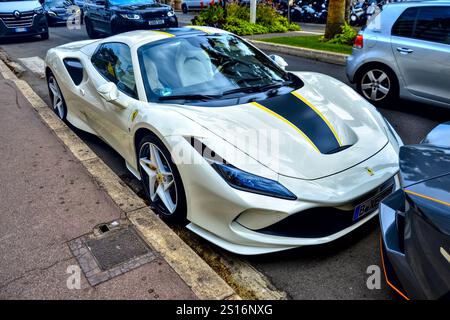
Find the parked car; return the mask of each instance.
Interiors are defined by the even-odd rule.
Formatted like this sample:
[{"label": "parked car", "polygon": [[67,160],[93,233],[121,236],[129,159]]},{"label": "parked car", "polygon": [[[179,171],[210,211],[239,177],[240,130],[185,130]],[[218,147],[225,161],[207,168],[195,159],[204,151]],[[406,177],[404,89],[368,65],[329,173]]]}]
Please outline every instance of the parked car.
[{"label": "parked car", "polygon": [[84,5],[86,1],[84,0],[74,0],[73,3],[77,6],[79,7],[80,11],[80,23],[83,24],[84,22]]},{"label": "parked car", "polygon": [[356,84],[358,92],[371,102],[377,105],[391,105],[398,97],[450,108],[450,1],[430,1],[416,2],[412,1],[386,4],[378,15],[374,16],[367,26],[361,30],[356,38],[352,54],[347,60],[346,72],[350,81]]},{"label": "parked car", "polygon": [[48,24],[51,26],[61,24],[66,24],[68,19],[72,14],[68,11],[69,7],[73,6],[75,4],[69,0],[45,0],[43,7],[45,11],[47,18]]},{"label": "parked car", "polygon": [[420,144],[404,146],[400,148],[400,174],[403,187],[382,201],[380,208],[380,219],[382,236],[381,255],[387,283],[399,294],[406,299],[437,299],[450,300],[450,122],[436,126]]},{"label": "parked car", "polygon": [[141,181],[148,198],[157,213],[166,220],[187,223],[189,229],[219,246],[239,254],[260,254],[334,241],[376,217],[380,200],[399,188],[398,174],[398,149],[403,144],[391,126],[372,105],[344,84],[327,75],[310,72],[289,72],[285,70],[287,64],[279,55],[268,56],[243,39],[217,28],[192,26],[153,31],[134,31],[99,40],[90,40],[66,44],[47,51],[46,72],[52,106],[56,114],[81,129],[99,136],[124,157],[130,171]]},{"label": "parked car", "polygon": [[49,38],[48,25],[44,10],[40,2],[35,0],[24,1],[6,0],[0,0],[0,38],[39,35],[44,40]]},{"label": "parked car", "polygon": [[198,11],[204,8],[206,8],[212,4],[222,3],[222,0],[182,0],[181,5],[182,12],[186,14],[190,11]]},{"label": "parked car", "polygon": [[96,38],[102,35],[112,35],[128,31],[142,29],[154,29],[174,27],[178,27],[178,21],[174,11],[171,6],[159,3],[154,0],[92,0],[85,3],[84,8],[84,19],[87,33],[90,38]]}]

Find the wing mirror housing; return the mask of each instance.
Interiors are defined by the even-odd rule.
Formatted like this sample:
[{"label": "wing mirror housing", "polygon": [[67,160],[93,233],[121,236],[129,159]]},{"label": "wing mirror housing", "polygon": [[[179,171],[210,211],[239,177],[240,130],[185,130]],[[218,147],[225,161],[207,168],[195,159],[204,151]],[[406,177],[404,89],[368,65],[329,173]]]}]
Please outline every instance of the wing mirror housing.
[{"label": "wing mirror housing", "polygon": [[278,55],[272,54],[268,56],[280,67],[284,70],[285,70],[288,65],[288,64],[285,60],[285,59]]},{"label": "wing mirror housing", "polygon": [[120,97],[119,91],[116,85],[112,82],[108,82],[98,87],[97,90],[98,94],[106,101],[115,105],[122,108],[126,108],[127,106],[126,102],[121,100]]}]

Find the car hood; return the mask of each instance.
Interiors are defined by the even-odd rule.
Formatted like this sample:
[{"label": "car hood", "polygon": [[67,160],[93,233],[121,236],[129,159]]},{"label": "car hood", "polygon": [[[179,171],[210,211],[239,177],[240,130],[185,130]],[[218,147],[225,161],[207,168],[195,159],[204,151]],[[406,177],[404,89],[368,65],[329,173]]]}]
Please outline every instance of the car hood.
[{"label": "car hood", "polygon": [[450,174],[450,147],[437,147],[432,145],[422,144],[418,145],[410,145],[401,147],[399,156],[400,160],[400,169],[402,181],[402,186],[407,187],[422,182],[448,174]]},{"label": "car hood", "polygon": [[66,13],[69,6],[50,6],[52,7],[48,7],[47,10],[49,10],[59,14]]},{"label": "car hood", "polygon": [[[384,121],[376,109],[349,87],[336,79],[321,74],[301,72],[296,73],[304,82],[304,86],[292,93],[258,102],[225,107],[217,107],[179,106],[178,111],[216,135],[232,144],[257,161],[283,176],[311,180],[322,178],[343,171],[364,161],[379,152],[388,142]],[[226,160],[233,164],[231,159],[221,155]],[[213,150],[215,146],[208,146]]]},{"label": "car hood", "polygon": [[12,2],[1,2],[0,9],[0,13],[11,13],[17,10],[21,12],[26,11],[31,11],[42,6],[41,5],[38,1],[14,1]]}]

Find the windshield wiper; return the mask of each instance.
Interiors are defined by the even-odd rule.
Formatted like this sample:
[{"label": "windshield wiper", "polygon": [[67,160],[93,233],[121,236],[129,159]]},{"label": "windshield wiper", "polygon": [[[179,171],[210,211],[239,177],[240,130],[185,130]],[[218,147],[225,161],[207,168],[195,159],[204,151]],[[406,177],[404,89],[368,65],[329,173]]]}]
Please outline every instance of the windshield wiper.
[{"label": "windshield wiper", "polygon": [[273,89],[292,84],[292,81],[286,81],[282,83],[275,83],[259,86],[252,86],[233,89],[222,92],[221,96],[237,93],[243,92],[247,93],[262,92],[266,91],[270,89]]},{"label": "windshield wiper", "polygon": [[174,100],[209,100],[214,99],[220,97],[220,96],[211,95],[193,94],[187,94],[185,95],[176,95],[166,96],[162,96],[158,98],[159,101]]}]

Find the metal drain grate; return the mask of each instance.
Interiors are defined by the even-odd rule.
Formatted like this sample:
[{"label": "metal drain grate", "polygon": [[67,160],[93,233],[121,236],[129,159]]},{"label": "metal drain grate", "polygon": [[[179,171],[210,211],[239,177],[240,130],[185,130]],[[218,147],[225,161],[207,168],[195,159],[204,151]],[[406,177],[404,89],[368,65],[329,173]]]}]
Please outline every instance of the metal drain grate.
[{"label": "metal drain grate", "polygon": [[127,261],[150,252],[150,250],[147,246],[135,232],[132,228],[127,228],[107,232],[104,236],[98,239],[90,239],[85,243],[95,258],[102,270],[107,270],[112,268]]},{"label": "metal drain grate", "polygon": [[133,227],[120,227],[106,232],[97,237],[90,235],[86,235],[69,242],[69,246],[73,254],[77,260],[89,283],[93,286],[134,269],[157,258],[153,252],[139,236]]}]

